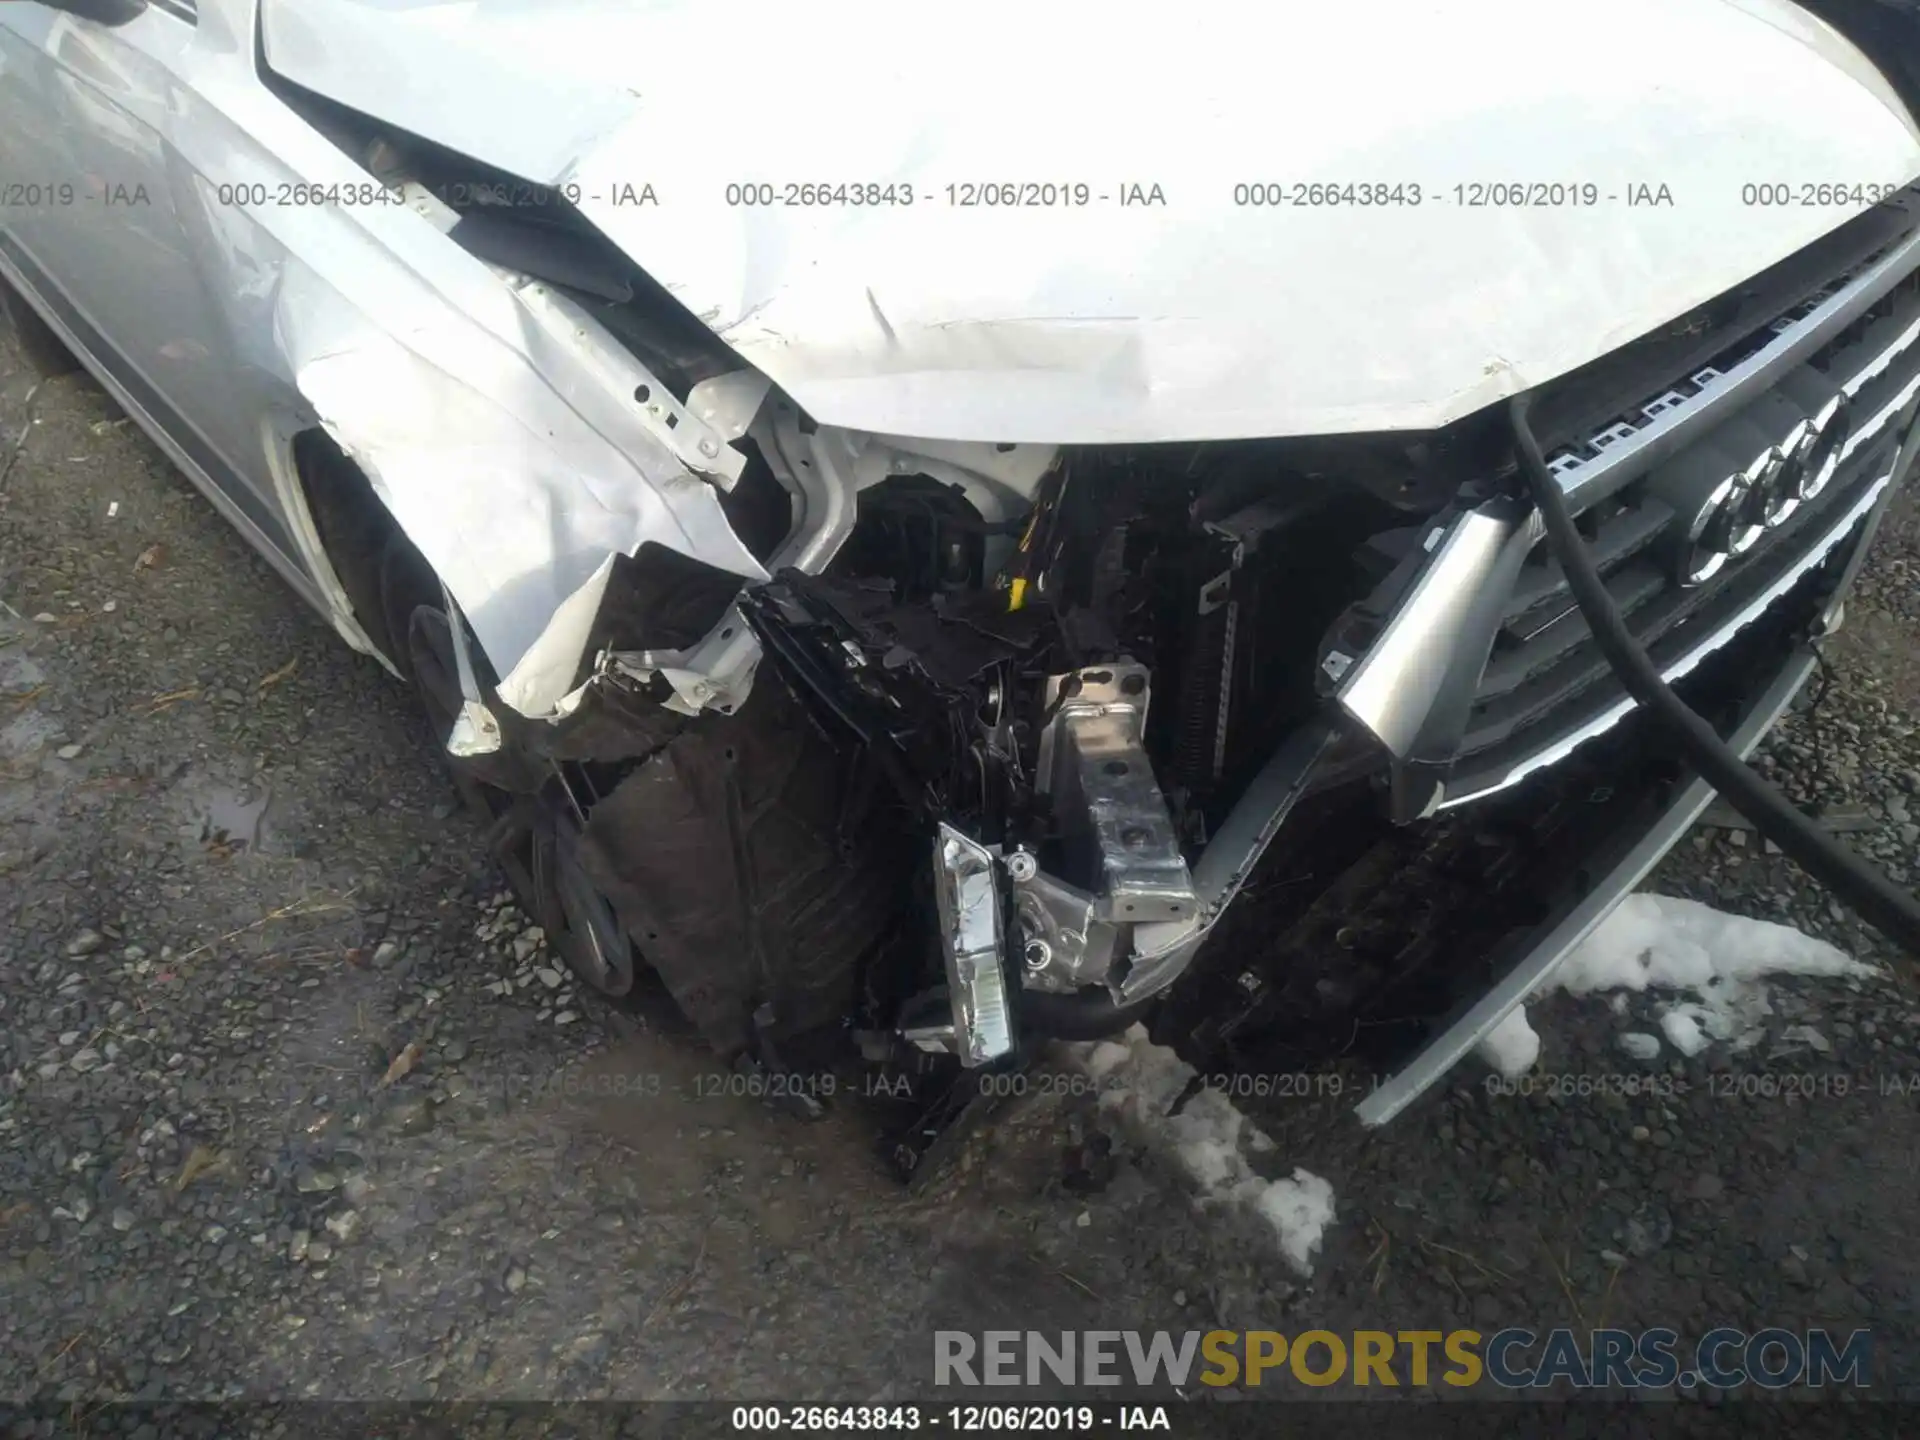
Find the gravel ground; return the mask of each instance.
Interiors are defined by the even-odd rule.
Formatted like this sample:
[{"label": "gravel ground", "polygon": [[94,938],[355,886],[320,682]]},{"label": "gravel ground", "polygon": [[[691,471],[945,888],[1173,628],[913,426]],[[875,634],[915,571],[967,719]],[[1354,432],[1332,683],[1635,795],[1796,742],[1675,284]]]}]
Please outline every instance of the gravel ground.
[{"label": "gravel ground", "polygon": [[[1332,1180],[1339,1212],[1310,1282],[1293,1275],[1248,1216],[1193,1209],[1162,1157],[1121,1137],[1118,1167],[1089,1195],[1073,1162],[1097,1118],[1083,1102],[1027,1102],[975,1139],[935,1187],[909,1194],[877,1162],[871,1110],[855,1099],[812,1126],[711,1091],[709,1061],[669,1026],[616,1015],[578,995],[498,890],[395,682],[341,645],[96,390],[73,378],[47,384],[0,510],[0,845],[0,1397],[881,1398],[927,1393],[934,1328],[1492,1328],[1504,1324],[1873,1326],[1878,1387],[1920,1393],[1915,1254],[1904,1243],[1920,1149],[1919,1099],[1883,1091],[1913,1070],[1920,1011],[1909,968],[1754,836],[1701,829],[1652,886],[1801,926],[1887,968],[1884,981],[1775,984],[1774,1038],[1751,1052],[1675,1062],[1675,1098],[1500,1099],[1468,1072],[1382,1135],[1363,1136],[1317,1103],[1265,1115],[1280,1155]],[[1762,761],[1812,798],[1863,807],[1870,828],[1850,836],[1911,885],[1920,835],[1920,661],[1914,654],[1920,523],[1911,500],[1895,513],[1831,656],[1834,678],[1816,712],[1789,720]],[[1636,1017],[1564,995],[1535,1009],[1546,1072],[1631,1073],[1616,1038]],[[1849,1078],[1845,1097],[1713,1099],[1713,1069]],[[0,348],[0,426],[18,427],[30,378]]]}]

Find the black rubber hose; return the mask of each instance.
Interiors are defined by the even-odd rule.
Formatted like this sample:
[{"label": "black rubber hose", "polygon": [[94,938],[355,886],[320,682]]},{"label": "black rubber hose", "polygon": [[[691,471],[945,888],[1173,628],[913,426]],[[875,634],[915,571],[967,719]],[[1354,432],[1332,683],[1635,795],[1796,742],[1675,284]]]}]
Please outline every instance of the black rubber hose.
[{"label": "black rubber hose", "polygon": [[1628,692],[1679,745],[1690,766],[1805,871],[1885,935],[1911,953],[1920,954],[1920,903],[1831,837],[1745,764],[1706,722],[1674,693],[1626,626],[1590,557],[1557,481],[1549,471],[1527,420],[1527,397],[1515,397],[1508,410],[1524,477],[1545,525],[1546,538],[1601,651]]},{"label": "black rubber hose", "polygon": [[1022,1027],[1047,1038],[1074,1041],[1098,1040],[1116,1034],[1144,1016],[1161,996],[1156,995],[1126,1006],[1118,1005],[1104,988],[1086,988],[1071,992],[1023,991],[1017,1000]]}]

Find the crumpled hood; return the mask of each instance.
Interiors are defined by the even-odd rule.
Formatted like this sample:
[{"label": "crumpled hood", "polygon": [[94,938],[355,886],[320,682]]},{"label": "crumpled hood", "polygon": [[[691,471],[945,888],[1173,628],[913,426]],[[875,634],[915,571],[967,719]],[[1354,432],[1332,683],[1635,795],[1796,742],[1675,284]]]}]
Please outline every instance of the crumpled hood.
[{"label": "crumpled hood", "polygon": [[[1367,0],[1313,8],[1197,0],[1178,8],[988,0],[940,9],[873,0],[812,7],[745,0],[452,0],[263,0],[266,56],[273,70],[343,103],[533,181],[578,184],[580,209],[714,331],[825,424],[945,439],[1074,443],[1186,440],[1434,427],[1563,373],[1673,318],[1842,224],[1851,207],[1798,203],[1801,185],[1903,184],[1920,174],[1920,131],[1883,79],[1839,33],[1784,0],[1490,0],[1468,7]],[[910,184],[912,205],[729,205],[728,185],[819,185]],[[1247,182],[1398,185],[1421,203],[1237,206],[1234,186]],[[1085,206],[965,206],[947,188],[1005,182],[1088,186]],[[1456,185],[1593,185],[1596,203],[1474,207]],[[1750,185],[1786,186],[1793,204],[1753,204]]]}]

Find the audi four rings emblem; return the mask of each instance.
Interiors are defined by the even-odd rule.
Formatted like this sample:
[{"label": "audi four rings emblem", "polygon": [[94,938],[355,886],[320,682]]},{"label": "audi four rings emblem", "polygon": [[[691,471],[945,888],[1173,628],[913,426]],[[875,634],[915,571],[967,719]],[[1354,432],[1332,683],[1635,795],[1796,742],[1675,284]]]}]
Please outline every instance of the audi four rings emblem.
[{"label": "audi four rings emblem", "polygon": [[1680,547],[1676,577],[1687,587],[1706,582],[1732,560],[1752,549],[1768,529],[1783,523],[1827,486],[1836,471],[1849,429],[1848,400],[1844,394],[1834,394],[1812,416],[1800,416],[1776,439],[1769,441],[1766,427],[1744,420],[1727,427],[1663,485],[1656,481],[1654,488],[1686,518],[1685,544]]}]

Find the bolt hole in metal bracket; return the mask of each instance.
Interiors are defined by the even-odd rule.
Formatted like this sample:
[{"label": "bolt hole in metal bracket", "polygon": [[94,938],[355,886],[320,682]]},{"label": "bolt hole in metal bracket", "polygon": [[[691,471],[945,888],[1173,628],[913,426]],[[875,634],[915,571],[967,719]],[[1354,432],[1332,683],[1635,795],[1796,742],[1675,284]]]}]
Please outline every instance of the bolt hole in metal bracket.
[{"label": "bolt hole in metal bracket", "polygon": [[1015,849],[1003,862],[1010,884],[1021,965],[1020,979],[1027,988],[1061,993],[1108,984],[1121,930],[1098,917],[1095,896],[1042,871],[1033,853]]},{"label": "bolt hole in metal bracket", "polygon": [[1062,821],[1071,877],[1084,880],[1097,919],[1113,924],[1177,922],[1194,916],[1197,901],[1176,830],[1143,743],[1150,692],[1148,668],[1124,662],[1092,667],[1048,678],[1043,697],[1050,718],[1039,738],[1036,783]]}]

